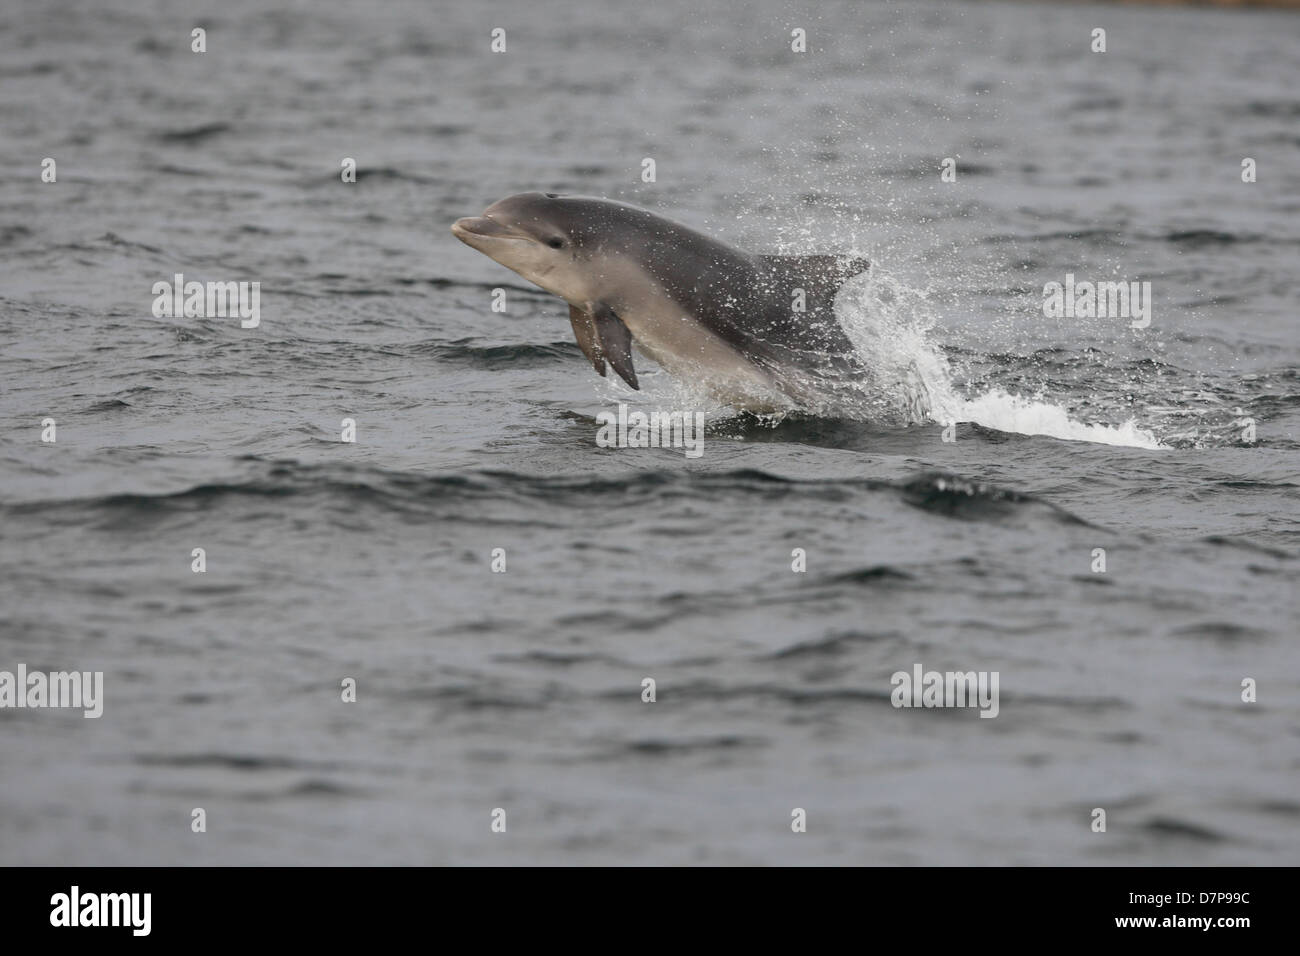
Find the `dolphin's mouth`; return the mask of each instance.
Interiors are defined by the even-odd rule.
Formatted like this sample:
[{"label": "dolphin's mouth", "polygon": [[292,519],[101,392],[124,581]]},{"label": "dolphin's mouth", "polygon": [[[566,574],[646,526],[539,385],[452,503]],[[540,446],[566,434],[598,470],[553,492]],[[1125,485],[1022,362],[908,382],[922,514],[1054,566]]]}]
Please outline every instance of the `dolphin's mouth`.
[{"label": "dolphin's mouth", "polygon": [[460,218],[451,226],[451,230],[456,237],[468,243],[473,239],[500,239],[531,240],[531,237],[524,233],[506,226],[487,216]]}]

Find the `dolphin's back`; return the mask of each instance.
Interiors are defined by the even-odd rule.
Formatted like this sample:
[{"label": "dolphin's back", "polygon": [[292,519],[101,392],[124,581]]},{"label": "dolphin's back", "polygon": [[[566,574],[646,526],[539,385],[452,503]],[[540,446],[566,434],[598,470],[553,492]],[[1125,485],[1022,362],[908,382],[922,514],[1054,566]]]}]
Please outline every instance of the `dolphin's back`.
[{"label": "dolphin's back", "polygon": [[810,372],[834,371],[861,372],[854,348],[834,314],[835,295],[846,280],[868,269],[867,260],[826,255],[790,256],[753,255],[677,223],[647,214],[657,221],[642,235],[644,265],[680,309],[738,351],[772,373],[793,365]]},{"label": "dolphin's back", "polygon": [[618,236],[619,253],[635,257],[678,307],[733,347],[766,365],[791,363],[823,367],[829,358],[851,360],[854,348],[833,314],[833,299],[845,280],[868,269],[867,260],[824,255],[792,256],[754,255],[647,210],[617,202],[592,199],[585,216],[592,225],[591,238],[599,246],[606,237]]}]

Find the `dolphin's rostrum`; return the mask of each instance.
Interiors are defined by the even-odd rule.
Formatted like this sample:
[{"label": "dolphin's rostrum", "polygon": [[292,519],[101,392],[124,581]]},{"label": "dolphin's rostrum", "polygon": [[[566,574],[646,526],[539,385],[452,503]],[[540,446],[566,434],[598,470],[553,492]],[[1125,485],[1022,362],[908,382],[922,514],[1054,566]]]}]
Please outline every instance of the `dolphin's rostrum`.
[{"label": "dolphin's rostrum", "polygon": [[597,198],[530,192],[508,197],[490,206],[482,216],[459,219],[451,230],[462,241],[567,302],[577,344],[601,376],[609,365],[631,388],[639,388],[632,357],[632,342],[676,377],[701,383],[719,400],[743,409],[762,411],[802,405],[824,387],[858,383],[867,374],[833,312],[833,300],[844,280],[867,269],[866,260],[825,255],[799,256],[751,255],[668,219],[629,204]]}]

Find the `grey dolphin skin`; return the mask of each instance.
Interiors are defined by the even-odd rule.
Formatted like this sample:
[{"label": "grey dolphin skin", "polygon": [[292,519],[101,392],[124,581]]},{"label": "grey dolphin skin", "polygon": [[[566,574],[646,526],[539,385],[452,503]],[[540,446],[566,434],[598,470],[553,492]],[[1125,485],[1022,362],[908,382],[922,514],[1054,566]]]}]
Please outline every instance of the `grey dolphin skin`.
[{"label": "grey dolphin skin", "polygon": [[834,296],[844,281],[869,267],[865,260],[831,256],[770,256],[750,254],[646,210],[625,203],[597,198],[532,192],[510,196],[490,206],[482,216],[458,219],[450,229],[460,240],[567,302],[577,344],[602,377],[609,365],[633,389],[639,388],[631,352],[631,343],[676,377],[703,384],[718,400],[744,410],[767,411],[804,403],[824,382],[851,382],[867,374],[833,312]]}]

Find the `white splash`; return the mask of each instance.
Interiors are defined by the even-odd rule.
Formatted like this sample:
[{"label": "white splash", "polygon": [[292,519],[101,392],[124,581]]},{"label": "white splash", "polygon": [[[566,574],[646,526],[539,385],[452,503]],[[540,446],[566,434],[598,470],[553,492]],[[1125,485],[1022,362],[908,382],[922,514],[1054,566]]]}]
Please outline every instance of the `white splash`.
[{"label": "white splash", "polygon": [[1066,410],[1058,406],[993,389],[969,401],[951,394],[942,411],[936,409],[935,419],[944,422],[974,422],[991,429],[1028,435],[1042,435],[1062,439],[1152,449],[1165,448],[1149,430],[1140,428],[1133,419],[1117,426],[1079,422],[1070,418]]},{"label": "white splash", "polygon": [[835,303],[836,314],[866,365],[877,373],[877,380],[871,384],[874,410],[881,408],[880,394],[889,395],[892,408],[905,424],[929,421],[943,424],[972,422],[999,431],[1150,449],[1164,448],[1153,433],[1131,420],[1119,425],[1083,423],[1070,417],[1066,409],[1037,398],[1023,397],[995,388],[971,399],[957,394],[946,359],[929,341],[927,334],[933,323],[933,311],[926,295],[875,269],[846,283]]}]

